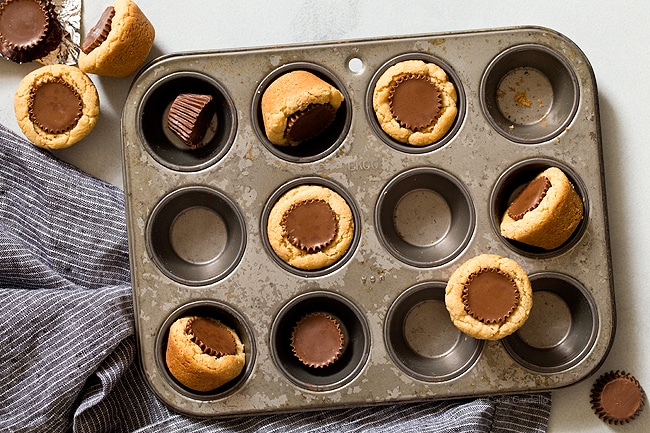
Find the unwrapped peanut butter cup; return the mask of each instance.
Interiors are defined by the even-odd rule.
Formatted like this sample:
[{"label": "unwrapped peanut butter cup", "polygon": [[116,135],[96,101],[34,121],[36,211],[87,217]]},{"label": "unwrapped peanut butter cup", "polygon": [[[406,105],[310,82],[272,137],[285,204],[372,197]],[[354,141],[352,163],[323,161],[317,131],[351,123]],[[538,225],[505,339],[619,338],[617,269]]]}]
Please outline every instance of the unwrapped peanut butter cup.
[{"label": "unwrapped peanut butter cup", "polygon": [[296,247],[309,253],[315,253],[321,251],[331,243],[337,235],[338,227],[336,214],[325,200],[315,199],[313,200],[305,200],[294,204],[284,213],[281,223],[286,233],[288,241]]},{"label": "unwrapped peanut butter cup", "polygon": [[218,321],[212,319],[201,317],[192,317],[187,323],[185,331],[190,336],[192,341],[200,347],[203,352],[209,355],[217,357],[222,357],[228,355],[235,355],[237,350],[235,339],[228,329]]},{"label": "unwrapped peanut butter cup", "polygon": [[40,83],[34,86],[30,93],[30,98],[28,107],[30,120],[41,129],[49,133],[56,134],[60,134],[68,131],[75,127],[79,121],[83,113],[83,103],[81,97],[74,87],[62,78],[55,77]]},{"label": "unwrapped peanut butter cup", "polygon": [[57,47],[61,41],[63,33],[52,4],[46,0],[6,0],[0,4],[0,53],[12,61],[19,63],[26,63],[45,56]]},{"label": "unwrapped peanut butter cup", "polygon": [[195,149],[202,146],[206,133],[215,114],[215,110],[212,96],[204,94],[182,93],[176,97],[172,104],[168,114],[167,121],[168,128],[182,140],[185,145],[192,149]]},{"label": "unwrapped peanut butter cup", "polygon": [[462,297],[463,304],[466,312],[477,320],[487,324],[500,323],[505,322],[509,316],[513,313],[519,302],[519,293],[515,281],[502,270],[490,268],[485,270],[485,268],[471,274],[465,282]]},{"label": "unwrapped peanut butter cup", "polygon": [[630,422],[638,415],[645,403],[645,393],[638,381],[632,375],[622,371],[611,371],[604,374],[597,379],[592,388],[591,395],[591,402],[592,408],[601,420],[610,424],[622,424]]},{"label": "unwrapped peanut butter cup", "polygon": [[338,321],[330,315],[322,312],[317,312],[308,314],[296,323],[291,336],[291,346],[294,354],[304,365],[315,368],[321,368],[329,366],[339,359],[343,351],[344,345],[344,336]]},{"label": "unwrapped peanut butter cup", "polygon": [[90,29],[81,46],[81,50],[86,54],[88,54],[94,49],[102,44],[107,38],[111,30],[112,24],[112,20],[115,14],[115,10],[113,6],[110,6],[105,9],[98,22]]},{"label": "unwrapped peanut butter cup", "polygon": [[317,136],[327,129],[332,123],[336,116],[336,110],[329,104],[309,104],[306,109],[295,113],[288,117],[285,132],[285,138],[294,142],[299,142],[311,139]]},{"label": "unwrapped peanut butter cup", "polygon": [[436,121],[440,115],[440,111],[442,107],[441,94],[437,87],[428,76],[420,74],[406,74],[397,78],[391,88],[389,95],[389,104],[391,113],[401,126],[412,131],[418,131],[428,127]]},{"label": "unwrapped peanut butter cup", "polygon": [[514,220],[519,220],[523,218],[525,214],[537,208],[544,198],[551,187],[552,186],[550,180],[544,176],[538,176],[529,183],[517,196],[510,205],[507,210],[508,215]]}]

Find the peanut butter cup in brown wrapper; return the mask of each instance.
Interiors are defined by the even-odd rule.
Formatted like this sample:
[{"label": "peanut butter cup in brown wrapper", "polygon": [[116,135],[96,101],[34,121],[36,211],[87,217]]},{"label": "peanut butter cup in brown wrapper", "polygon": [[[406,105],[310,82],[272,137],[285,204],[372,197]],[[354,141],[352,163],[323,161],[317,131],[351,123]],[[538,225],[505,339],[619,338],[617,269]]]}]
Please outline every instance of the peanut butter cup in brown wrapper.
[{"label": "peanut butter cup in brown wrapper", "polygon": [[216,320],[200,317],[192,317],[187,323],[185,332],[191,336],[192,341],[200,347],[203,352],[212,356],[219,357],[236,354],[236,343],[233,336],[226,327]]},{"label": "peanut butter cup in brown wrapper", "polygon": [[326,247],[333,241],[337,234],[338,229],[337,218],[335,213],[327,202],[323,200],[304,200],[293,205],[287,210],[282,219],[282,225],[286,231],[289,242],[294,246],[310,253],[315,253],[322,250]]},{"label": "peanut butter cup in brown wrapper", "polygon": [[531,211],[538,207],[546,195],[547,191],[552,187],[550,180],[544,176],[539,176],[534,179],[520,192],[507,209],[508,215],[514,220],[519,220],[523,218],[526,213]]},{"label": "peanut butter cup in brown wrapper", "polygon": [[109,6],[104,11],[98,22],[90,29],[81,46],[81,50],[86,54],[90,53],[95,48],[107,39],[109,33],[112,27],[112,20],[115,14],[115,10],[113,6]]},{"label": "peanut butter cup in brown wrapper", "polygon": [[61,134],[70,130],[75,127],[81,118],[83,113],[82,99],[73,86],[61,78],[55,77],[35,86],[30,93],[29,108],[29,116],[32,122],[46,132],[54,134]]},{"label": "peanut butter cup in brown wrapper", "polygon": [[462,300],[465,307],[465,311],[477,320],[487,324],[504,322],[514,311],[518,304],[519,298],[519,294],[516,284],[512,278],[502,271],[498,269],[483,269],[470,275],[466,281],[462,296]]},{"label": "peanut butter cup in brown wrapper", "polygon": [[329,104],[310,104],[305,110],[299,111],[288,117],[285,132],[285,138],[291,141],[298,142],[305,141],[316,137],[328,128],[333,122],[336,116],[336,110]]},{"label": "peanut butter cup in brown wrapper", "polygon": [[43,57],[56,49],[62,41],[63,35],[63,30],[58,20],[53,4],[46,0],[6,0],[0,4],[0,53],[8,59],[18,63],[26,63]]},{"label": "peanut butter cup in brown wrapper", "polygon": [[173,102],[169,111],[167,119],[168,128],[181,139],[186,146],[192,149],[198,148],[204,145],[204,139],[211,121],[215,114],[215,110],[212,96],[203,94],[184,93],[177,96]]},{"label": "peanut butter cup in brown wrapper", "polygon": [[403,127],[412,131],[417,131],[425,128],[434,123],[440,115],[440,111],[442,107],[441,94],[439,90],[433,82],[427,76],[420,74],[405,74],[396,79],[389,93],[389,102],[391,113],[399,123]]},{"label": "peanut butter cup in brown wrapper", "polygon": [[591,402],[592,408],[601,420],[610,424],[623,424],[628,423],[638,415],[645,403],[645,392],[637,380],[630,374],[623,371],[611,371],[604,374],[597,379],[592,388],[591,395]]},{"label": "peanut butter cup in brown wrapper", "polygon": [[326,313],[318,312],[308,314],[296,323],[291,338],[291,346],[294,354],[304,365],[315,368],[322,368],[330,365],[337,361],[343,352],[344,344],[344,337],[339,324],[336,319]]}]

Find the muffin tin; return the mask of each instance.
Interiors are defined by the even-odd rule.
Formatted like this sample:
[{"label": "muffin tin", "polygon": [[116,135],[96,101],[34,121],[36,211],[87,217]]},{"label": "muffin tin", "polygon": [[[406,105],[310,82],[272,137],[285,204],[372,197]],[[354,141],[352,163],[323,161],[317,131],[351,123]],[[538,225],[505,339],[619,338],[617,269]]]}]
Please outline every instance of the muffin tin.
[{"label": "muffin tin", "polygon": [[[136,329],[141,366],[152,391],[175,411],[195,416],[218,416],[541,391],[567,386],[588,377],[600,366],[610,348],[616,326],[596,82],[587,58],[572,41],[548,28],[515,28],[171,55],[155,60],[138,75],[129,93],[122,117],[124,179]],[[444,308],[444,289],[450,274],[464,261],[485,252],[513,258],[528,272],[535,296],[530,318],[518,332],[500,341],[478,341],[457,331]],[[354,240],[346,255],[335,264],[317,271],[298,270],[277,259],[265,235],[268,212],[281,193],[299,184],[320,184],[338,191],[351,206],[355,222]],[[457,89],[459,113],[449,133],[437,143],[419,148],[395,142],[380,129],[372,108],[372,92],[379,75],[392,64],[405,59],[431,60],[443,68]],[[201,393],[185,388],[168,373],[164,359],[168,329],[173,320],[186,315],[210,315],[237,329],[246,348],[247,365],[237,379],[210,393]],[[499,219],[511,198],[536,174],[551,165],[563,168],[583,200],[585,218],[571,238],[556,250],[545,251],[504,239],[499,233]],[[294,69],[307,69],[339,88],[346,98],[326,134],[295,147],[276,147],[265,138],[259,103],[266,85],[278,75]],[[291,328],[300,317],[312,311],[327,311],[340,322],[347,342],[343,356],[329,368],[311,369],[297,362],[290,349]],[[210,93],[218,107],[202,149],[183,150],[165,126],[165,114],[176,95],[185,91]]]}]

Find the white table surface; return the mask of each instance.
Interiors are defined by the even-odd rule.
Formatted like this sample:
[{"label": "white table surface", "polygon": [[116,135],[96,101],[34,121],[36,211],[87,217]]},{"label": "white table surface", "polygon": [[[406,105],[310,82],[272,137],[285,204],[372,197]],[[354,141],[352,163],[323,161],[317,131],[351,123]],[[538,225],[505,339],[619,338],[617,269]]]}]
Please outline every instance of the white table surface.
[{"label": "white table surface", "polygon": [[[645,1],[608,1],[574,2],[565,0],[523,1],[455,1],[439,2],[432,0],[393,2],[382,0],[280,1],[138,0],[140,6],[156,28],[156,41],[149,59],[173,52],[238,48],[481,29],[525,25],[535,25],[551,28],[569,37],[583,50],[590,61],[598,84],[607,194],[618,320],[616,335],[611,352],[596,375],[570,387],[554,391],[549,432],[650,431],[650,406],[635,421],[624,426],[610,426],[600,421],[590,409],[589,396],[592,383],[599,374],[614,369],[630,371],[650,392],[650,352],[648,333],[650,329],[650,288],[647,283],[650,276],[647,260],[650,256],[650,226],[647,221],[650,210],[646,170],[650,164],[650,145],[647,132],[650,121],[650,49],[650,8]],[[120,115],[133,77],[119,79],[91,76],[100,93],[101,116],[91,135],[71,148],[53,152],[60,158],[103,180],[122,187],[120,128]],[[13,95],[21,78],[39,65],[35,63],[20,65],[0,59],[0,123],[19,133],[13,110]],[[94,25],[110,1],[85,0],[82,12],[82,36]]]}]

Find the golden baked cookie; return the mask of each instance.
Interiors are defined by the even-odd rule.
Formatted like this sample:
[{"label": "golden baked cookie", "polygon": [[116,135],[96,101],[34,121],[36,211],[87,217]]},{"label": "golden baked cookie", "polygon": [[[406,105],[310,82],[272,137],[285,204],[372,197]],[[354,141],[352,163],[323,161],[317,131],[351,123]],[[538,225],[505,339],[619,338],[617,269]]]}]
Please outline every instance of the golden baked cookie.
[{"label": "golden baked cookie", "polygon": [[262,96],[261,107],[264,126],[267,137],[273,144],[283,146],[296,145],[303,141],[313,138],[323,132],[335,119],[336,113],[344,99],[343,94],[337,89],[310,72],[302,70],[296,70],[280,76],[267,87]]},{"label": "golden baked cookie", "polygon": [[445,304],[453,323],[460,331],[477,339],[498,340],[511,334],[521,327],[528,318],[533,302],[532,288],[526,272],[514,260],[491,254],[484,254],[475,257],[462,264],[450,277],[445,292]]},{"label": "golden baked cookie", "polygon": [[425,146],[440,140],[450,129],[457,115],[457,94],[453,83],[448,81],[446,73],[438,65],[418,60],[406,60],[389,67],[381,76],[376,83],[373,95],[373,107],[381,129],[397,141],[415,146]]},{"label": "golden baked cookie", "polygon": [[558,167],[550,167],[542,172],[522,190],[509,206],[502,219],[500,227],[501,234],[506,238],[549,250],[561,246],[574,232],[583,217],[583,202],[564,173]]},{"label": "golden baked cookie", "polygon": [[345,254],[351,244],[354,234],[354,222],[351,210],[345,200],[334,191],[326,187],[317,185],[302,185],[288,191],[282,195],[270,211],[267,227],[267,234],[271,247],[280,258],[291,266],[305,270],[318,270],[333,264]]},{"label": "golden baked cookie", "polygon": [[14,110],[18,124],[25,136],[36,145],[43,148],[56,149],[69,147],[88,135],[95,126],[99,113],[99,98],[96,88],[88,76],[76,67],[65,65],[48,65],[35,70],[22,79],[14,96]]},{"label": "golden baked cookie", "polygon": [[214,390],[234,379],[240,374],[245,364],[245,358],[244,347],[235,331],[217,320],[211,318],[192,316],[178,319],[170,326],[166,352],[166,363],[170,372],[180,383],[195,391],[206,392]]},{"label": "golden baked cookie", "polygon": [[88,73],[119,78],[130,76],[144,63],[153,45],[155,34],[154,27],[136,4],[131,0],[116,0],[114,4],[106,9],[97,24],[90,30],[83,43],[78,62],[79,68]]}]

